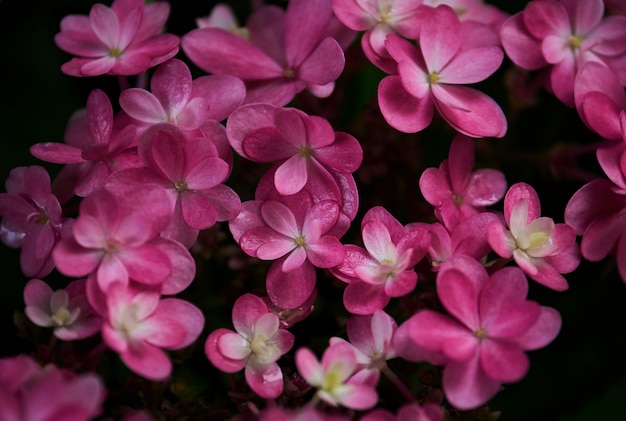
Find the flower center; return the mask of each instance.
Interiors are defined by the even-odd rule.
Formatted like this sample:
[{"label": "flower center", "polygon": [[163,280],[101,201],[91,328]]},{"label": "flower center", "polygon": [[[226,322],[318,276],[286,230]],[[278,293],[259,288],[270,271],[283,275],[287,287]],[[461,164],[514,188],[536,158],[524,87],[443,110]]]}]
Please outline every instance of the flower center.
[{"label": "flower center", "polygon": [[291,79],[295,78],[295,74],[294,70],[288,67],[289,68],[284,69],[283,74],[284,77],[287,78]]},{"label": "flower center", "polygon": [[479,328],[474,332],[474,336],[480,341],[481,341],[487,338],[487,333],[483,328]]},{"label": "flower center", "polygon": [[572,35],[568,40],[568,44],[571,50],[579,50],[584,40],[582,36],[576,35]]},{"label": "flower center", "polygon": [[187,190],[188,188],[188,186],[186,182],[182,181],[176,181],[174,184],[174,189],[175,189],[177,193],[181,193]]},{"label": "flower center", "polygon": [[427,76],[427,80],[430,85],[437,83],[440,79],[440,78],[437,71],[433,71]]},{"label": "flower center", "polygon": [[63,306],[58,309],[51,317],[51,318],[57,326],[64,326],[68,325],[72,314],[71,313],[67,308]]},{"label": "flower center", "polygon": [[121,56],[122,52],[121,50],[116,47],[112,47],[109,52],[109,56],[116,58],[118,58]]},{"label": "flower center", "polygon": [[307,146],[306,146],[299,150],[299,155],[302,157],[307,158],[311,156],[312,154],[312,150]]},{"label": "flower center", "polygon": [[299,247],[303,247],[306,244],[305,239],[302,235],[300,235],[294,239],[295,244]]}]

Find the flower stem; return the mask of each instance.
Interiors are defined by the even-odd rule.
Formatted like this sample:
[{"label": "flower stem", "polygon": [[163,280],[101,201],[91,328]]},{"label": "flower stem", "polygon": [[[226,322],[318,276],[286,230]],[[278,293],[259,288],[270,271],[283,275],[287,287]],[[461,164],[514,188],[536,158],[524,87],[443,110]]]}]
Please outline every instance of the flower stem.
[{"label": "flower stem", "polygon": [[381,369],[381,371],[396,387],[407,399],[410,403],[416,399],[412,393],[396,374],[385,364]]}]

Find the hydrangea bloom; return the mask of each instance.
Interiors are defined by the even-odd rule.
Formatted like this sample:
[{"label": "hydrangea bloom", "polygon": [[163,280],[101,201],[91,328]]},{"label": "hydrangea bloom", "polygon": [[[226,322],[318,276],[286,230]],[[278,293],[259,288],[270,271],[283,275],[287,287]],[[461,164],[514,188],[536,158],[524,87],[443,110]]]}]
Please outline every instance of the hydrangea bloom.
[{"label": "hydrangea bloom", "polygon": [[555,310],[526,299],[528,284],[522,271],[515,267],[503,268],[489,276],[484,267],[470,257],[458,256],[444,264],[437,277],[437,290],[440,300],[451,316],[444,315],[431,310],[420,311],[405,322],[411,339],[418,345],[426,349],[443,353],[448,359],[443,372],[443,390],[449,402],[458,409],[470,409],[482,405],[496,394],[502,383],[516,382],[525,376],[529,366],[528,358],[524,351],[538,349],[550,343],[558,334],[561,324],[560,316]]},{"label": "hydrangea bloom", "polygon": [[294,336],[289,332],[280,328],[279,316],[270,310],[260,297],[249,294],[245,294],[238,298],[233,307],[232,316],[233,322],[236,332],[224,328],[211,332],[205,344],[205,352],[209,360],[219,369],[226,372],[236,372],[245,367],[245,374],[246,380],[251,389],[260,396],[269,399],[277,398],[283,392],[283,372],[276,362],[281,356],[290,350],[294,342]]},{"label": "hydrangea bloom", "polygon": [[54,335],[63,340],[74,340],[88,337],[99,331],[102,324],[101,318],[95,314],[87,300],[85,286],[86,280],[77,280],[68,284],[66,288],[53,291],[48,284],[38,279],[32,279],[27,284],[24,290],[25,312],[29,319],[38,326],[47,327],[54,327]]},{"label": "hydrangea bloom", "polygon": [[62,370],[51,364],[42,367],[30,357],[25,355],[0,359],[0,419],[7,420],[51,421],[63,420],[82,421],[92,420],[101,414],[106,391],[102,382],[99,377],[92,373],[77,375],[67,370]]},{"label": "hydrangea bloom", "polygon": [[473,171],[474,163],[474,140],[462,135],[457,135],[453,140],[450,147],[448,159],[443,161],[439,168],[427,168],[420,177],[419,183],[420,189],[425,199],[435,207],[435,216],[452,232],[461,221],[484,210],[486,206],[492,205],[499,201],[505,195],[507,183],[501,171],[486,168]]},{"label": "hydrangea bloom", "polygon": [[136,289],[117,282],[109,287],[106,294],[107,314],[102,330],[103,339],[108,346],[117,352],[128,367],[145,378],[153,380],[163,380],[170,375],[173,365],[163,349],[176,350],[186,347],[195,341],[202,331],[204,324],[204,315],[197,307],[186,301],[174,298],[161,299],[160,293],[147,289]]},{"label": "hydrangea bloom", "polygon": [[161,33],[170,11],[169,3],[161,1],[145,4],[144,0],[114,0],[111,8],[99,3],[92,6],[89,16],[79,15],[67,15],[61,22],[61,31],[54,37],[58,47],[73,55],[78,56],[63,64],[62,71],[70,76],[96,76],[105,74],[120,75],[136,75],[171,58],[177,54],[179,41],[178,36]]},{"label": "hydrangea bloom", "polygon": [[361,383],[352,376],[357,368],[357,359],[352,346],[346,343],[336,343],[329,346],[324,352],[320,363],[311,350],[307,348],[299,348],[296,353],[296,365],[303,378],[312,386],[318,388],[317,396],[329,404],[334,406],[341,405],[348,408],[360,410],[368,409],[374,406],[378,399],[375,389],[371,386]]},{"label": "hydrangea bloom", "polygon": [[626,84],[626,72],[623,67],[623,58],[626,53],[626,16],[604,16],[604,0],[536,0],[528,3],[522,12],[515,14],[502,25],[501,34],[503,47],[513,62],[526,69],[532,70],[549,67],[549,87],[562,102],[570,106],[574,106],[574,83],[577,72],[585,62],[596,61],[608,66],[618,74],[621,82]]},{"label": "hydrangea bloom", "polygon": [[464,85],[482,81],[498,69],[503,59],[503,53],[500,47],[491,43],[484,45],[473,40],[474,25],[468,26],[461,22],[456,14],[450,7],[444,5],[436,7],[421,27],[418,47],[395,35],[388,35],[386,43],[387,51],[398,64],[398,74],[385,77],[379,84],[378,95],[380,109],[386,121],[399,131],[410,133],[421,131],[431,123],[435,109],[456,130],[471,137],[502,137],[506,133],[507,123],[503,111],[492,98],[477,90]]},{"label": "hydrangea bloom", "polygon": [[52,271],[54,264],[51,254],[54,247],[61,239],[70,235],[74,220],[63,218],[60,204],[55,195],[51,193],[50,179],[46,170],[39,166],[13,168],[5,184],[7,193],[0,194],[0,216],[2,220],[0,226],[0,239],[7,245],[14,248],[21,248],[20,259],[20,266],[23,273],[26,277],[44,277]]},{"label": "hydrangea bloom", "polygon": [[247,23],[250,42],[230,31],[215,27],[206,27],[193,30],[182,38],[182,48],[190,59],[203,70],[215,74],[228,74],[238,77],[246,82],[247,92],[245,103],[264,102],[281,106],[287,104],[296,94],[305,89],[320,97],[328,96],[334,90],[334,82],[342,72],[345,62],[342,47],[333,36],[341,37],[341,31],[334,30],[331,0],[295,0],[288,3],[287,10],[271,5],[264,6],[251,15]]},{"label": "hydrangea bloom", "polygon": [[573,228],[566,224],[555,224],[552,218],[540,217],[540,204],[539,199],[534,189],[526,183],[518,183],[510,187],[504,201],[504,215],[510,231],[506,231],[501,221],[493,222],[488,229],[488,240],[494,251],[502,257],[508,258],[513,257],[522,270],[530,277],[538,282],[555,290],[562,291],[568,288],[567,280],[560,274],[572,272],[578,265],[580,258],[576,235]]}]

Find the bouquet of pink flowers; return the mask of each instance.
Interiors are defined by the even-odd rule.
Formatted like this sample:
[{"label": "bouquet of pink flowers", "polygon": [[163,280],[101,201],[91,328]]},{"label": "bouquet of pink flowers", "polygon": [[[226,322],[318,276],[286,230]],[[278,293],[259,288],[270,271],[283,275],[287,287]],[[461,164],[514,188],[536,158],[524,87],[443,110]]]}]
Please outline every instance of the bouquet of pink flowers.
[{"label": "bouquet of pink flowers", "polygon": [[[611,402],[575,407],[569,400],[594,395],[588,390],[569,392],[587,381],[587,389],[624,391],[617,378],[626,368],[606,354],[608,368],[593,376],[561,353],[589,350],[588,344],[610,334],[615,347],[623,338],[613,328],[620,320],[626,269],[626,13],[623,2],[607,0],[534,0],[499,6],[478,0],[307,0],[235,2],[192,6],[167,1],[115,0],[64,14],[54,36],[64,88],[81,84],[80,107],[57,124],[65,131],[27,140],[30,157],[22,164],[11,161],[0,202],[0,239],[18,274],[7,281],[8,314],[1,313],[8,330],[0,356],[0,420],[136,420],[477,420],[550,418],[579,410],[608,418]],[[599,296],[592,309],[613,320],[581,316],[588,290]],[[531,377],[543,374],[547,389],[571,382],[566,392],[539,392]],[[31,107],[27,118],[42,120],[47,110]],[[588,386],[612,369],[613,380]],[[535,350],[549,349],[535,367]]]}]

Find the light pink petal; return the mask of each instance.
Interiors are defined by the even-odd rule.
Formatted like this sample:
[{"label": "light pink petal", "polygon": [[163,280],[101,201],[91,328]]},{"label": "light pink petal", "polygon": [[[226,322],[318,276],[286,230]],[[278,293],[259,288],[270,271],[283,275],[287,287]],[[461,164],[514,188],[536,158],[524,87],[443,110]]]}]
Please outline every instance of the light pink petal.
[{"label": "light pink petal", "polygon": [[416,272],[412,270],[405,270],[399,274],[395,279],[388,279],[384,286],[385,294],[391,297],[401,297],[408,294],[414,290],[416,285],[418,276]]},{"label": "light pink petal", "polygon": [[119,101],[122,108],[127,114],[133,118],[142,122],[154,124],[167,121],[167,114],[159,100],[151,93],[143,89],[136,88],[132,88],[123,91],[120,95]]},{"label": "light pink petal", "polygon": [[[137,281],[148,285],[161,284],[172,273],[172,266],[167,253],[162,250],[158,246],[147,244],[141,246],[127,249],[118,257],[128,272],[128,276]],[[104,259],[101,268],[105,264]]]},{"label": "light pink petal", "polygon": [[437,168],[428,168],[423,171],[419,181],[420,190],[427,202],[436,207],[440,206],[444,200],[450,200],[452,196],[451,186],[446,173]]},{"label": "light pink petal", "polygon": [[204,317],[199,308],[187,301],[175,298],[168,298],[160,301],[158,307],[152,315],[152,318],[157,321],[161,319],[170,318],[174,320],[182,326],[184,335],[182,340],[175,345],[168,345],[167,349],[180,349],[188,346],[198,339],[204,327]]},{"label": "light pink petal", "polygon": [[254,326],[259,318],[270,312],[269,308],[262,299],[255,295],[247,293],[239,297],[236,301],[233,307],[232,314],[233,324],[236,331],[252,342],[254,331],[253,333]]},{"label": "light pink petal", "polygon": [[374,407],[378,401],[378,395],[376,391],[373,387],[360,384],[350,384],[350,389],[345,389],[345,393],[339,393],[338,398],[341,404],[347,408],[358,410],[365,410]]},{"label": "light pink petal", "polygon": [[566,105],[572,107],[575,105],[574,94],[574,83],[577,70],[577,64],[574,56],[566,55],[562,61],[552,66],[550,73],[550,86],[556,97]]},{"label": "light pink petal", "polygon": [[245,368],[245,377],[248,384],[253,391],[262,398],[269,399],[274,399],[281,395],[283,391],[283,375],[280,367],[275,363],[271,363],[266,365],[258,363],[256,358],[253,355],[248,362]]},{"label": "light pink petal", "polygon": [[476,207],[489,206],[495,204],[504,197],[507,187],[507,183],[504,174],[500,171],[488,168],[484,168],[476,171],[471,174],[468,186],[466,192],[466,198],[471,205]]},{"label": "light pink petal", "polygon": [[204,76],[194,79],[191,96],[205,98],[209,106],[207,118],[217,121],[221,121],[227,118],[231,113],[235,109],[241,104],[245,96],[245,86],[241,79],[228,75],[211,75]]},{"label": "light pink petal", "polygon": [[110,47],[118,47],[120,28],[118,17],[112,9],[101,4],[96,4],[90,9],[89,17],[92,29],[98,38],[105,44]]},{"label": "light pink petal", "polygon": [[421,100],[408,93],[405,89],[399,76],[388,76],[381,80],[378,89],[378,98],[380,109],[385,119],[389,125],[398,130],[407,133],[415,133],[420,131],[427,127],[431,122],[434,114],[434,108],[432,99],[430,95],[426,95]]},{"label": "light pink petal", "polygon": [[333,0],[333,11],[340,21],[351,29],[358,31],[364,31],[371,28],[375,22],[373,17],[365,7],[368,4],[361,5],[354,0]]},{"label": "light pink petal", "polygon": [[345,254],[343,246],[337,238],[332,236],[323,236],[315,244],[309,244],[306,248],[306,254],[309,261],[315,266],[321,268],[328,268],[336,266],[343,262]]},{"label": "light pink petal", "polygon": [[568,55],[572,55],[572,51],[570,50],[569,41],[565,37],[558,35],[550,35],[543,39],[541,47],[543,55],[549,64],[554,64],[559,63],[565,59]]},{"label": "light pink petal", "polygon": [[567,11],[563,5],[556,1],[550,0],[551,1],[532,2],[528,3],[522,13],[525,25],[530,33],[537,38],[542,39],[553,34],[571,34],[572,32]]},{"label": "light pink petal", "polygon": [[39,143],[30,147],[30,153],[37,158],[48,162],[60,164],[69,164],[85,162],[81,154],[81,150],[73,146],[60,143],[46,142],[48,143]]},{"label": "light pink petal", "polygon": [[319,361],[310,349],[306,348],[299,348],[295,354],[295,361],[298,371],[305,381],[311,385],[318,385],[322,383],[324,374]]},{"label": "light pink petal", "polygon": [[498,255],[505,258],[510,258],[514,250],[517,249],[517,244],[515,239],[500,221],[494,221],[488,226],[487,239],[489,244]]},{"label": "light pink petal", "polygon": [[443,352],[447,358],[453,358],[457,360],[466,360],[476,353],[478,345],[478,341],[467,328],[451,318],[439,313],[429,310],[425,310],[417,313],[410,318],[406,323],[406,329],[408,329],[408,336],[419,346],[430,351]]},{"label": "light pink petal", "polygon": [[[505,197],[504,204],[504,213],[507,223],[510,227],[517,226],[525,226],[532,221],[540,217],[541,211],[539,198],[535,190],[528,184],[520,182],[511,186]],[[520,201],[526,202],[527,212],[527,216],[525,220],[520,216],[517,222],[513,223],[510,219],[513,212],[513,208],[517,206]]]},{"label": "light pink petal", "polygon": [[390,233],[384,225],[376,221],[368,221],[362,228],[362,232],[363,242],[368,252],[376,259],[380,262],[381,261],[390,257],[389,254],[390,247],[395,254],[395,245],[392,243]]},{"label": "light pink petal", "polygon": [[[343,71],[345,62],[343,50],[335,39],[328,37],[321,41],[315,49],[301,64],[297,74],[299,79],[308,83],[319,85],[326,85],[336,80]],[[307,38],[311,37],[307,34]]]},{"label": "light pink petal", "polygon": [[503,60],[504,54],[501,48],[489,46],[488,47],[476,48],[463,52],[455,56],[439,73],[442,83],[463,84],[469,84],[481,82],[486,79],[499,68]]},{"label": "light pink petal", "polygon": [[486,374],[494,380],[502,382],[515,382],[521,380],[526,374],[529,368],[529,360],[525,353],[516,344],[512,344],[504,341],[492,340],[486,340],[481,343],[481,350],[480,355],[481,365]]},{"label": "light pink petal", "polygon": [[293,66],[298,66],[309,56],[321,39],[321,37],[332,15],[332,2],[328,0],[310,0],[306,1],[296,1],[288,5],[285,17],[285,29],[284,36],[286,60],[288,65]]},{"label": "light pink petal", "polygon": [[293,212],[288,207],[281,203],[276,201],[267,201],[262,204],[260,209],[263,219],[268,226],[281,234],[294,239],[300,235],[300,231]]},{"label": "light pink petal", "polygon": [[424,23],[420,33],[420,46],[429,72],[435,71],[440,72],[450,61],[457,52],[461,44],[460,33],[460,21],[453,9],[447,6],[444,6],[436,8]]},{"label": "light pink petal", "polygon": [[500,32],[503,47],[508,57],[516,64],[524,69],[535,70],[547,65],[542,53],[540,40],[529,33],[524,22],[523,13],[517,13],[512,16],[502,24]]},{"label": "light pink petal", "polygon": [[167,355],[159,348],[144,342],[140,342],[129,348],[124,352],[119,355],[127,366],[136,373],[149,380],[160,381],[165,379],[170,375],[172,368],[172,364]]},{"label": "light pink petal", "polygon": [[247,359],[251,353],[250,342],[236,332],[227,332],[220,336],[217,342],[217,348],[224,357],[233,360],[240,360]]},{"label": "light pink petal", "polygon": [[283,272],[281,268],[284,261],[278,260],[271,265],[266,278],[266,287],[269,299],[274,304],[279,308],[290,309],[296,308],[304,304],[311,295],[315,287],[316,281],[316,273],[315,268],[310,262],[306,261],[299,267],[289,272]]},{"label": "light pink petal", "polygon": [[[307,259],[306,251],[304,247],[294,247],[292,252],[288,254],[283,261],[282,268],[283,272],[290,272],[301,267]],[[257,252],[257,256],[259,255],[259,251],[264,247],[262,245]],[[292,247],[296,244],[292,243]],[[275,258],[282,257],[282,255],[277,257]]]},{"label": "light pink petal", "polygon": [[299,192],[307,182],[308,179],[307,158],[299,155],[294,155],[278,166],[274,178],[276,188],[281,195],[291,195]]},{"label": "light pink petal", "polygon": [[476,354],[475,357],[467,361],[458,362],[452,361],[448,363],[444,369],[442,380],[444,393],[449,402],[456,408],[463,410],[467,410],[479,407],[487,402],[497,393],[501,386],[500,382],[487,376],[481,367],[480,362],[480,354]]},{"label": "light pink petal", "polygon": [[439,84],[433,86],[432,92],[436,99],[434,102],[437,109],[442,116],[450,125],[461,133],[471,137],[503,137],[507,130],[507,123],[505,115],[499,105],[490,97],[480,91],[464,86],[445,85]]},{"label": "light pink petal", "polygon": [[77,277],[85,276],[92,272],[100,263],[103,256],[100,250],[88,249],[81,247],[73,238],[69,238],[58,243],[52,252],[52,256],[57,269],[66,276]]},{"label": "light pink petal", "polygon": [[239,371],[245,367],[247,360],[245,359],[231,359],[224,356],[218,348],[218,344],[224,335],[235,333],[230,330],[223,328],[219,328],[219,329],[212,331],[205,342],[204,349],[205,354],[211,363],[220,370],[224,372],[231,373]]},{"label": "light pink petal", "polygon": [[374,285],[358,280],[354,280],[348,284],[344,291],[343,301],[346,309],[353,314],[366,315],[382,309],[388,304],[390,300],[389,296],[385,294],[383,285]]},{"label": "light pink petal", "polygon": [[534,350],[544,347],[555,339],[559,332],[561,327],[561,318],[559,313],[554,309],[547,307],[541,307],[541,312],[535,324],[522,335],[518,336],[514,340],[519,346],[526,350]]},{"label": "light pink petal", "polygon": [[172,59],[157,68],[151,80],[151,91],[161,104],[169,111],[175,110],[180,111],[185,107],[191,98],[192,80],[192,76],[190,71],[186,64],[182,61],[177,59]]},{"label": "light pink petal", "polygon": [[[528,275],[537,282],[550,288],[556,291],[563,291],[567,290],[569,286],[567,281],[555,268],[545,261],[538,261],[535,266],[536,273],[529,273]],[[516,258],[516,262],[521,259]]]}]

